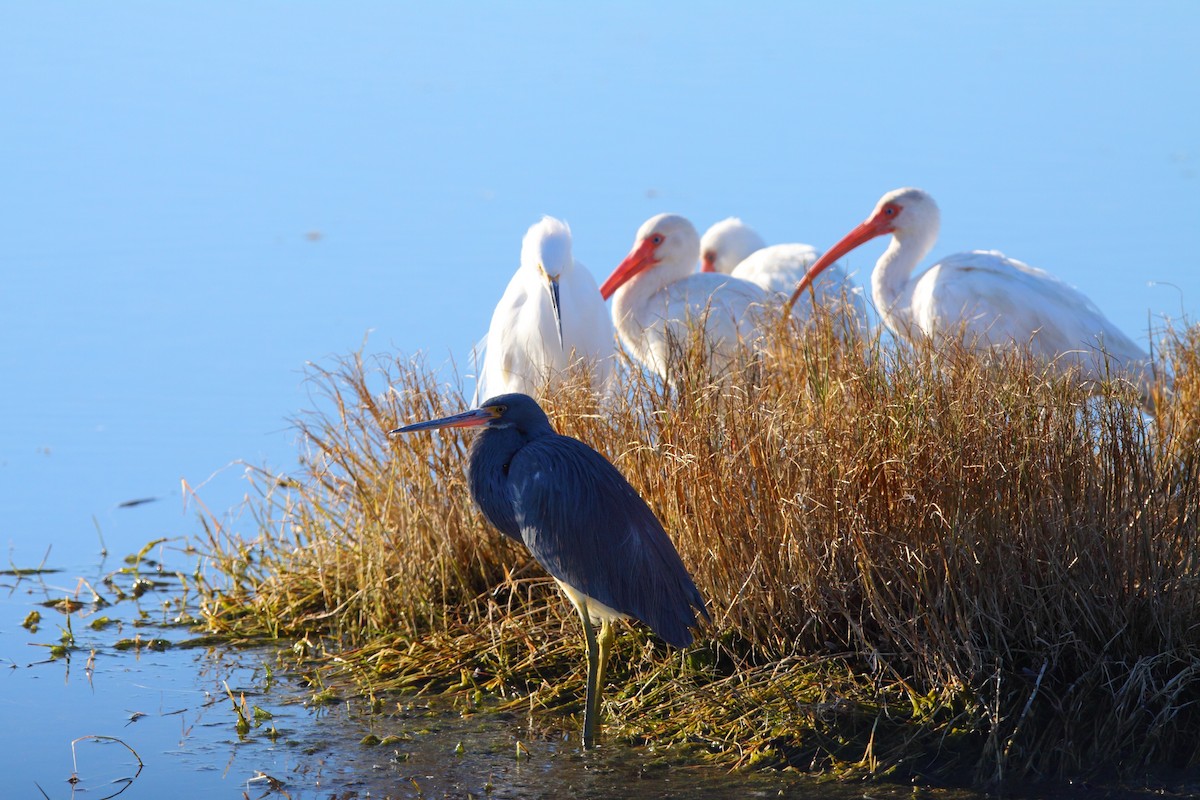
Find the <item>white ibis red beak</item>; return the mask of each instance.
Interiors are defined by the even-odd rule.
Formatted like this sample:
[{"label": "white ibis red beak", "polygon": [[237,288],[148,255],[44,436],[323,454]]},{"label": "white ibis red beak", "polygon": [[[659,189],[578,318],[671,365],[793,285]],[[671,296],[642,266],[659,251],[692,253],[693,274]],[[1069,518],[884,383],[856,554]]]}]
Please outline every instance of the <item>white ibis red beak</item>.
[{"label": "white ibis red beak", "polygon": [[659,262],[654,253],[662,240],[662,236],[648,236],[632,250],[600,287],[600,292],[603,299],[607,300],[622,285],[636,275]]},{"label": "white ibis red beak", "polygon": [[792,307],[799,297],[813,282],[821,272],[851,250],[878,236],[894,232],[895,228],[895,219],[900,209],[896,204],[888,204],[868,219],[853,229],[820,257],[808,270],[784,306],[784,316],[789,315]]}]

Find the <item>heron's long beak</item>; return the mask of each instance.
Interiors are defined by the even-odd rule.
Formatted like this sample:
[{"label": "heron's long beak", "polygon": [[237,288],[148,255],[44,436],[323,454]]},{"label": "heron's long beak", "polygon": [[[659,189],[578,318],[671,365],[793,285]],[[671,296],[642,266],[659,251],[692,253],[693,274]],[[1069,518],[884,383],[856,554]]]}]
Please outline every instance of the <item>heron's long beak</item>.
[{"label": "heron's long beak", "polygon": [[657,245],[648,237],[632,250],[605,281],[600,288],[601,297],[606,300],[623,284],[643,270],[657,262],[654,256]]},{"label": "heron's long beak", "polygon": [[560,349],[564,346],[563,340],[562,321],[560,297],[560,286],[558,278],[547,276],[552,308],[555,319]]},{"label": "heron's long beak", "polygon": [[485,425],[498,417],[499,413],[497,409],[490,407],[484,407],[429,421],[419,422],[391,430],[389,435],[425,430],[455,427],[476,427]]},{"label": "heron's long beak", "polygon": [[894,231],[891,219],[876,215],[857,226],[820,257],[808,270],[784,306],[784,315],[787,316],[800,295],[809,287],[821,272],[845,254],[873,238],[889,233]]}]

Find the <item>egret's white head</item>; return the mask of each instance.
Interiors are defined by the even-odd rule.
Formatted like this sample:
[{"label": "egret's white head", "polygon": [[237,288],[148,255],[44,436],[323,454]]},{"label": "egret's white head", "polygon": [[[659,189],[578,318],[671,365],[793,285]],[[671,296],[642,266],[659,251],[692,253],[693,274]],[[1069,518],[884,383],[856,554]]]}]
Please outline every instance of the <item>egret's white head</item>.
[{"label": "egret's white head", "polygon": [[671,282],[692,273],[699,255],[699,236],[693,224],[682,216],[673,214],[660,214],[648,220],[639,228],[633,248],[600,288],[602,296],[607,299],[623,284],[648,269],[662,265],[670,272],[661,276],[661,282]]},{"label": "egret's white head", "polygon": [[544,216],[541,220],[530,227],[523,238],[521,256],[521,267],[539,269],[549,280],[557,280],[570,271],[573,265],[571,232],[567,223],[549,216]]},{"label": "egret's white head", "polygon": [[754,252],[765,247],[766,243],[753,229],[736,217],[730,217],[712,225],[700,239],[701,261],[701,270],[705,272],[716,272],[729,274],[737,264]]}]

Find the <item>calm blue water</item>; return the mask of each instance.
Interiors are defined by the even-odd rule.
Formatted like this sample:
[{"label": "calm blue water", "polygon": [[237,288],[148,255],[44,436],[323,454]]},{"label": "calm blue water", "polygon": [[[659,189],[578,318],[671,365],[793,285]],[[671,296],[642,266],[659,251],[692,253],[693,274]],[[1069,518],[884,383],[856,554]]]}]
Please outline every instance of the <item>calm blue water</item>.
[{"label": "calm blue water", "polygon": [[[1077,284],[1128,332],[1144,339],[1150,321],[1200,313],[1195,211],[1200,204],[1200,5],[1182,1],[1137,3],[936,3],[714,4],[382,4],[43,3],[6,7],[0,16],[0,158],[5,182],[0,207],[0,538],[19,567],[38,563],[49,546],[54,566],[85,572],[103,540],[119,554],[153,538],[194,533],[194,510],[182,508],[180,478],[199,485],[214,510],[233,508],[246,489],[239,460],[287,470],[296,448],[288,418],[311,405],[303,368],[364,346],[369,353],[426,351],[434,364],[454,362],[463,370],[514,267],[523,230],[545,212],[570,221],[579,258],[600,278],[620,262],[642,220],[663,210],[684,213],[702,227],[733,213],[746,219],[771,242],[802,241],[826,248],[861,219],[888,188],[919,184],[939,199],[944,223],[936,254],[995,247]],[[26,663],[24,638],[10,639],[24,613],[16,602],[0,618],[0,658]],[[883,243],[851,256],[864,278]],[[130,509],[118,504],[149,496],[160,500]]]}]

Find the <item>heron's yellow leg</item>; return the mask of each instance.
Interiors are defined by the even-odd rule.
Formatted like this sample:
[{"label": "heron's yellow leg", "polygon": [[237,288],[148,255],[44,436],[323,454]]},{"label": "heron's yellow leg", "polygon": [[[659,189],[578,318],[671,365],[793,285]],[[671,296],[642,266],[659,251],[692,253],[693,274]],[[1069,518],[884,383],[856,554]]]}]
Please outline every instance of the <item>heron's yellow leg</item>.
[{"label": "heron's yellow leg", "polygon": [[615,640],[615,631],[612,620],[604,619],[602,623],[598,639],[599,653],[599,661],[597,679],[597,689],[603,686],[607,665],[612,646]]},{"label": "heron's yellow leg", "polygon": [[600,674],[602,670],[602,649],[597,639],[596,632],[590,620],[586,605],[577,606],[583,624],[586,640],[588,666],[583,737],[583,747],[587,749],[594,746],[598,724],[600,683]]}]

